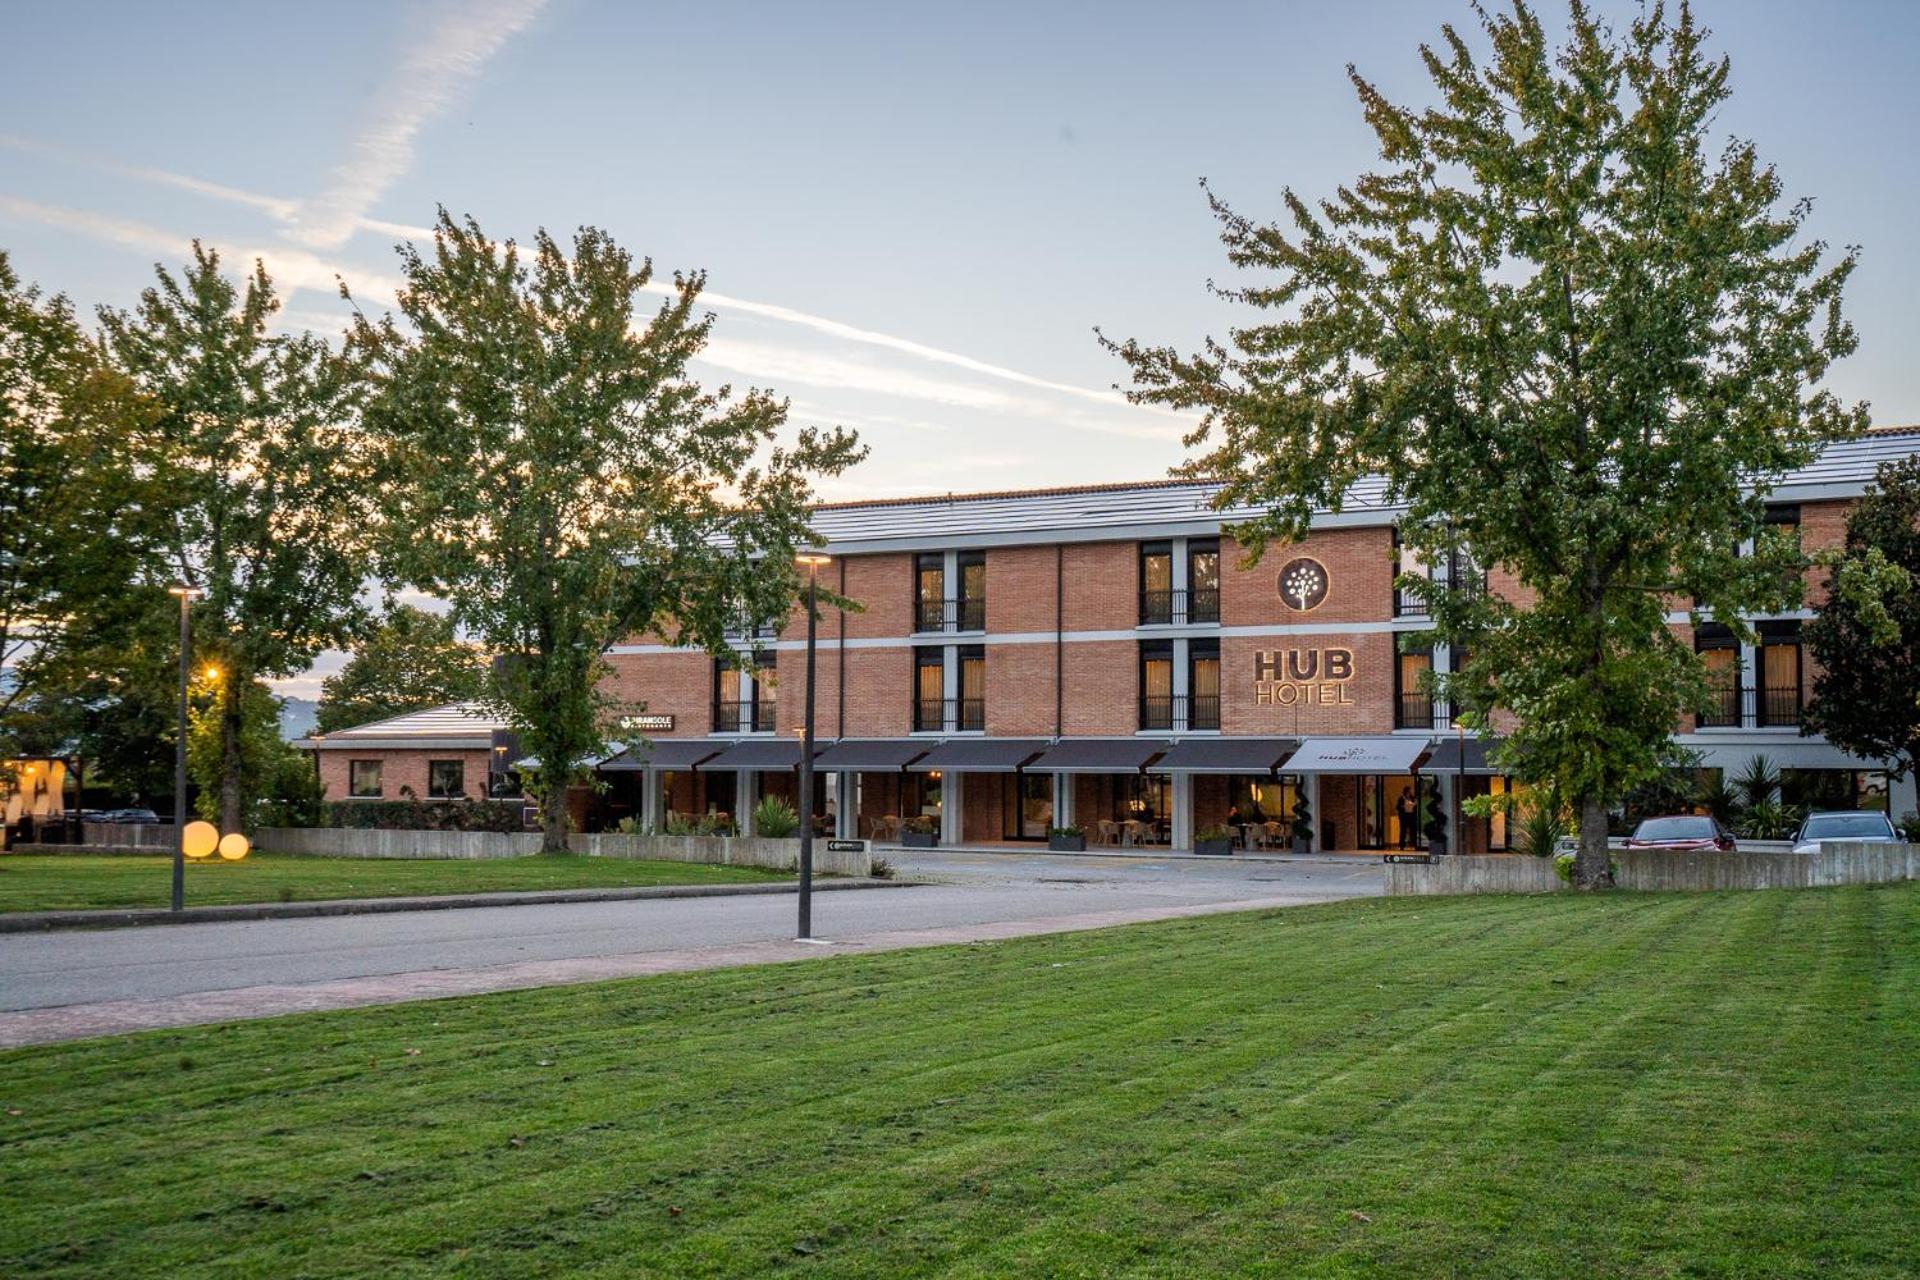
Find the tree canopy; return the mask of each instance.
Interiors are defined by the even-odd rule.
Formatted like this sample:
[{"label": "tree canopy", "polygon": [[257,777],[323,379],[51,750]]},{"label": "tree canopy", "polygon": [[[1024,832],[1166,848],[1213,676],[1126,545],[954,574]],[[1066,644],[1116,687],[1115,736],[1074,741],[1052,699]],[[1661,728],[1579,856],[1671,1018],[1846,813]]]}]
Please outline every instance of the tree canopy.
[{"label": "tree canopy", "polygon": [[1129,341],[1115,348],[1133,369],[1135,400],[1202,412],[1188,472],[1225,481],[1219,504],[1264,509],[1235,532],[1252,551],[1305,536],[1316,508],[1340,510],[1363,475],[1384,477],[1387,502],[1402,508],[1401,542],[1428,565],[1466,556],[1520,591],[1403,581],[1427,596],[1437,632],[1473,656],[1444,689],[1476,727],[1511,718],[1504,768],[1559,787],[1580,813],[1579,882],[1606,882],[1606,806],[1651,772],[1682,714],[1705,700],[1701,663],[1667,616],[1688,606],[1737,626],[1742,612],[1791,607],[1800,586],[1795,549],[1762,528],[1768,479],[1810,460],[1824,443],[1866,426],[1868,415],[1820,386],[1831,364],[1857,345],[1840,303],[1856,259],[1804,234],[1811,205],[1783,200],[1781,180],[1749,141],[1713,142],[1714,113],[1729,96],[1729,63],[1708,55],[1690,6],[1650,5],[1620,34],[1576,1],[1558,49],[1529,5],[1480,14],[1485,55],[1451,25],[1420,53],[1437,99],[1424,109],[1397,105],[1349,70],[1383,163],[1318,202],[1287,191],[1283,222],[1259,222],[1209,194],[1238,284],[1218,291],[1250,313],[1228,338],[1193,354]]},{"label": "tree canopy", "polygon": [[708,339],[713,317],[697,312],[704,275],[675,275],[671,293],[649,317],[636,314],[654,274],[598,229],[581,229],[567,247],[542,230],[528,253],[442,211],[430,254],[403,245],[400,311],[407,326],[361,318],[351,338],[376,380],[366,418],[392,460],[383,543],[390,573],[449,603],[452,618],[497,656],[484,694],[538,761],[546,849],[565,849],[565,787],[606,737],[610,697],[599,688],[609,646],[650,630],[718,651],[742,613],[753,619],[785,618],[799,587],[791,555],[807,542],[813,481],[853,465],[864,452],[846,430],[787,429],[787,403],[759,390],[704,389],[687,370]]},{"label": "tree canopy", "polygon": [[311,334],[275,333],[276,293],[260,263],[239,285],[222,273],[219,254],[194,242],[193,260],[178,277],[162,266],[134,312],[101,311],[106,340],[115,361],[158,406],[161,453],[155,470],[166,497],[166,526],[145,572],[147,583],[185,582],[203,593],[194,605],[196,661],[220,666],[219,820],[230,830],[242,825],[246,803],[248,717],[267,705],[248,695],[255,680],[303,672],[321,651],[347,644],[365,612],[360,599],[371,566],[369,542],[377,459],[363,445],[355,414],[363,380],[351,357]]},{"label": "tree canopy", "polygon": [[1875,482],[1848,515],[1845,549],[1828,569],[1828,601],[1804,629],[1804,638],[1816,667],[1803,727],[1857,756],[1890,760],[1894,777],[1911,774],[1920,763],[1920,457],[1882,465]]},{"label": "tree canopy", "polygon": [[324,734],[408,712],[481,697],[485,683],[485,658],[480,647],[460,639],[452,618],[409,605],[395,604],[355,645],[345,667],[323,681],[315,729]]}]

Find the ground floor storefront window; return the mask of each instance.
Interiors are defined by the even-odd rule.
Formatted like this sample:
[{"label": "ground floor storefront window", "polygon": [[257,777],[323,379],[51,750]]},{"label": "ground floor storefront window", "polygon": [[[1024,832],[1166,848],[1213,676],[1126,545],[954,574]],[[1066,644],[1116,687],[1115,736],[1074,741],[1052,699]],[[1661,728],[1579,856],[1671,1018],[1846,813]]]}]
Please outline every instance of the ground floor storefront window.
[{"label": "ground floor storefront window", "polygon": [[1889,810],[1888,776],[1882,771],[1786,768],[1780,771],[1781,799],[1787,807],[1816,811],[1841,810]]},{"label": "ground floor storefront window", "polygon": [[1165,844],[1170,838],[1172,818],[1172,780],[1166,775],[1125,774],[1074,774],[1074,812],[1076,824],[1084,830],[1090,844],[1108,845]]},{"label": "ground floor storefront window", "polygon": [[1462,853],[1473,854],[1510,851],[1516,806],[1525,806],[1525,800],[1519,797],[1510,779],[1504,776],[1470,775],[1457,780],[1463,800],[1490,796],[1492,807],[1488,816],[1479,817],[1463,811],[1458,815]]},{"label": "ground floor storefront window", "polygon": [[1422,819],[1434,779],[1407,775],[1365,775],[1358,778],[1358,827],[1362,849],[1412,851],[1424,846]]},{"label": "ground floor storefront window", "polygon": [[1010,776],[1000,775],[1002,815],[1001,837],[1008,840],[1045,840],[1053,823],[1053,780],[1050,774],[1042,773],[1032,774],[1022,773]]}]

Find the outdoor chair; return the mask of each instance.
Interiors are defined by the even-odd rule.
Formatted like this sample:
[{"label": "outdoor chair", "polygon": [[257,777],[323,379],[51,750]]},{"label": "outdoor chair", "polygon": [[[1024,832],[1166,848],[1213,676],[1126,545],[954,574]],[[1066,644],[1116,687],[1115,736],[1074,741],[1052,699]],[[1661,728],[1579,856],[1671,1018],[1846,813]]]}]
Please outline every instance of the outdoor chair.
[{"label": "outdoor chair", "polygon": [[1118,824],[1111,820],[1101,820],[1096,823],[1096,843],[1107,846],[1117,846],[1120,842],[1120,830]]}]

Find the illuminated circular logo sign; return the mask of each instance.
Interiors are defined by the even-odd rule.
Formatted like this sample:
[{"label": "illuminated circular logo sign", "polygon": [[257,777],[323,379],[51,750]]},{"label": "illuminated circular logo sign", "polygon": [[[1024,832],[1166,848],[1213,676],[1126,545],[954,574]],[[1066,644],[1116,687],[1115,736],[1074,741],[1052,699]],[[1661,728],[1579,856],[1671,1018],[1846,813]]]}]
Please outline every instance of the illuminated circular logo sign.
[{"label": "illuminated circular logo sign", "polygon": [[1321,563],[1310,557],[1298,557],[1283,565],[1278,578],[1278,590],[1281,597],[1290,607],[1303,612],[1311,611],[1324,602],[1329,588],[1329,574]]}]

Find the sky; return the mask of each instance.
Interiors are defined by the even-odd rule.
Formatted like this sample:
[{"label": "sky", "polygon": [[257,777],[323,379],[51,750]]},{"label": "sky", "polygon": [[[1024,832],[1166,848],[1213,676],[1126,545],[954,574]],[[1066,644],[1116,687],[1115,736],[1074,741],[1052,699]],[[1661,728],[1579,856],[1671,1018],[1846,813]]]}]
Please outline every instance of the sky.
[{"label": "sky", "polygon": [[[0,46],[0,242],[21,274],[86,306],[131,306],[158,261],[178,266],[196,234],[242,260],[261,255],[284,290],[288,326],[338,331],[337,276],[377,308],[396,286],[395,241],[420,234],[441,204],[501,237],[598,225],[661,271],[704,269],[717,326],[699,375],[790,396],[795,422],[852,426],[872,448],[867,463],[822,488],[831,499],[1156,478],[1183,459],[1181,417],[1123,402],[1123,369],[1093,332],[1189,347],[1235,323],[1234,310],[1205,289],[1228,272],[1198,182],[1202,177],[1244,213],[1274,217],[1284,188],[1319,197],[1378,159],[1344,70],[1350,62],[1399,102],[1429,100],[1416,50],[1447,22],[1473,27],[1467,0],[1144,4],[1122,3],[620,3],[613,0],[423,0],[315,5],[13,2]],[[1703,0],[1696,8],[1733,64],[1733,95],[1716,129],[1756,140],[1792,195],[1814,197],[1813,235],[1863,252],[1847,301],[1862,347],[1830,380],[1883,424],[1920,421],[1920,372],[1906,319],[1919,288],[1920,110],[1912,91],[1920,4],[1888,0]],[[1624,24],[1636,6],[1597,0],[1596,9]]]}]

